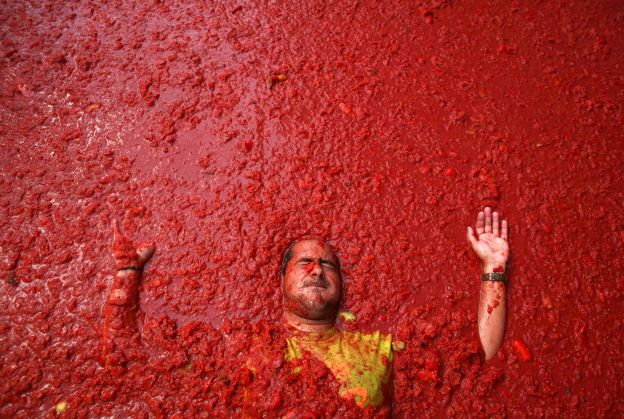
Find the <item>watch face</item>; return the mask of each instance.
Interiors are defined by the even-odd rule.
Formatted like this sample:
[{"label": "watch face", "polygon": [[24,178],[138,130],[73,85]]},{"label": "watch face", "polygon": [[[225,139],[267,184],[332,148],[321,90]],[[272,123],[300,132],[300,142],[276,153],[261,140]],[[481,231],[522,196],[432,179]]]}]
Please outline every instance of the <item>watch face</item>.
[{"label": "watch face", "polygon": [[494,281],[505,282],[506,284],[506,278],[505,274],[501,273],[497,273],[495,272],[493,273],[486,273],[482,274],[481,279],[482,277],[482,281]]}]

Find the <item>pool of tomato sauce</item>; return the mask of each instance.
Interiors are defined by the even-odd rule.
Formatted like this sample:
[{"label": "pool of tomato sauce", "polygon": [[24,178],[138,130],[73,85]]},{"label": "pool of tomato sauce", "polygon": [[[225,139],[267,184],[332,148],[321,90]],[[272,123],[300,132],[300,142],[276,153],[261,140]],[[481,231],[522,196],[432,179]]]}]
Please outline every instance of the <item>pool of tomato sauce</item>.
[{"label": "pool of tomato sauce", "polygon": [[[0,85],[0,271],[0,417],[108,416],[161,417],[226,416],[249,413],[270,417],[392,416],[397,417],[614,417],[623,415],[622,311],[624,230],[622,29],[624,8],[620,2],[557,1],[540,4],[528,1],[279,2],[256,3],[247,1],[213,2],[3,2],[1,8]],[[406,348],[395,354],[391,392],[384,407],[364,411],[338,396],[338,383],[324,366],[308,356],[294,364],[285,364],[278,271],[281,254],[292,240],[307,233],[324,236],[335,246],[344,267],[346,295],[343,306],[358,317],[343,329],[392,333]],[[153,239],[159,248],[141,279],[137,357],[123,368],[101,366],[98,355],[104,304],[114,276],[111,220],[118,219],[135,243]],[[508,314],[504,345],[494,360],[485,363],[477,339],[479,263],[466,244],[465,228],[485,204],[500,210],[510,223]]]}]

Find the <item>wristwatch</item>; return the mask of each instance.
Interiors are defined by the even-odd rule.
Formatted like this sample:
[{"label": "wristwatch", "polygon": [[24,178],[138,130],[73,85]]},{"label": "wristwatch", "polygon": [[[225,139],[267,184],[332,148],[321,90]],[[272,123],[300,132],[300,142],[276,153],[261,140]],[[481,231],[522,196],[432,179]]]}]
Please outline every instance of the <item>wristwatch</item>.
[{"label": "wristwatch", "polygon": [[126,266],[122,267],[116,269],[119,271],[124,270],[131,270],[138,271],[141,269],[137,266]]},{"label": "wristwatch", "polygon": [[507,278],[505,274],[501,272],[494,272],[490,273],[484,273],[480,276],[482,281],[487,281],[502,282],[506,284],[507,284]]}]

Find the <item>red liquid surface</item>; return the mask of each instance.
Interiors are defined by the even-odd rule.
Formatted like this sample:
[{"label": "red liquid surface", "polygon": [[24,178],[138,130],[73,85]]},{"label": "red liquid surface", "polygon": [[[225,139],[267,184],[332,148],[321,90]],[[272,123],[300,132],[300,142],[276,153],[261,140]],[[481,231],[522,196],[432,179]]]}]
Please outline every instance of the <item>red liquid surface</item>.
[{"label": "red liquid surface", "polygon": [[[622,311],[624,230],[622,29],[624,8],[620,2],[377,2],[367,0],[338,2],[232,2],[224,6],[205,2],[4,2],[1,8],[0,235],[0,417],[56,416],[55,405],[65,400],[67,416],[228,416],[240,414],[246,399],[264,416],[361,416],[363,411],[337,396],[337,384],[327,369],[310,359],[302,360],[302,373],[294,378],[283,360],[279,266],[281,254],[292,240],[306,234],[325,236],[338,251],[346,276],[345,308],[358,315],[352,330],[383,330],[407,345],[394,359],[393,385],[387,407],[363,414],[402,417],[598,417],[623,415]],[[103,306],[114,276],[111,220],[117,218],[134,241],[153,240],[159,246],[141,281],[138,349],[146,360],[129,363],[125,372],[100,366],[98,356]],[[480,266],[465,240],[465,229],[486,204],[498,209],[509,222],[511,251],[506,338],[498,358],[484,363],[476,332]],[[523,362],[511,346],[514,339],[522,341],[532,358]],[[243,367],[250,357],[260,366],[255,378]]]}]

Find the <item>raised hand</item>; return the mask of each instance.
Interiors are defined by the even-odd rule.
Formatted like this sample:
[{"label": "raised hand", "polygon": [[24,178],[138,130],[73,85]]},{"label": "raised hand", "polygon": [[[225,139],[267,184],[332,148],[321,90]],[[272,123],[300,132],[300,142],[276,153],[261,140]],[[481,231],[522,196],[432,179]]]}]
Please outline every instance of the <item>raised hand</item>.
[{"label": "raised hand", "polygon": [[132,241],[120,231],[119,223],[117,220],[113,220],[112,227],[113,227],[114,239],[113,250],[116,261],[116,269],[131,268],[141,269],[152,256],[156,249],[154,242],[144,243],[136,247]]},{"label": "raised hand", "polygon": [[138,347],[136,313],[138,309],[139,293],[140,271],[155,252],[155,245],[151,243],[145,243],[136,248],[132,240],[122,233],[118,221],[114,220],[112,224],[114,236],[113,250],[116,262],[116,273],[105,305],[102,311],[103,316],[101,342],[100,340],[101,361],[104,365],[123,369],[128,360],[142,358],[142,350]]},{"label": "raised hand", "polygon": [[467,229],[467,239],[470,243],[474,252],[478,255],[482,262],[483,272],[503,272],[509,256],[509,247],[507,238],[508,232],[508,224],[506,220],[500,221],[500,217],[498,212],[492,212],[491,208],[485,207],[483,211],[479,212],[476,223],[476,238],[470,225]]}]

